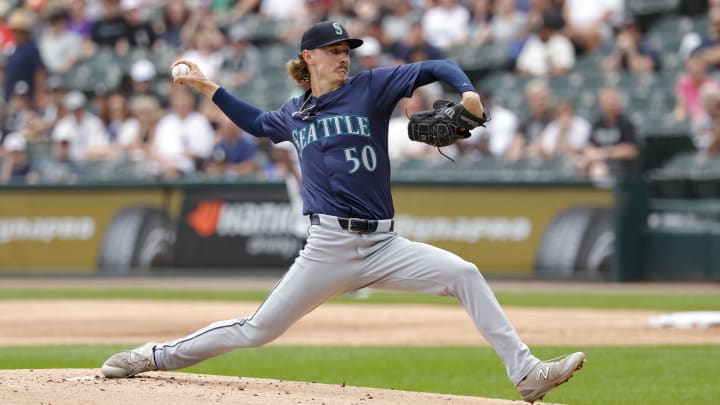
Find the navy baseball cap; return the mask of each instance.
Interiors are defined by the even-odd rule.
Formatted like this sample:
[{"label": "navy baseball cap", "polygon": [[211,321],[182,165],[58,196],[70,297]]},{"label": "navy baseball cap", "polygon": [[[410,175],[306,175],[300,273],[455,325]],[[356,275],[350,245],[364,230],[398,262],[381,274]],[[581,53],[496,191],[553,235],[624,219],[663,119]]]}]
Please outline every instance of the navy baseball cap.
[{"label": "navy baseball cap", "polygon": [[315,24],[305,31],[302,36],[301,43],[301,50],[310,50],[334,44],[340,42],[346,41],[351,49],[357,48],[363,44],[362,39],[349,38],[347,31],[340,23],[332,21],[324,21]]}]

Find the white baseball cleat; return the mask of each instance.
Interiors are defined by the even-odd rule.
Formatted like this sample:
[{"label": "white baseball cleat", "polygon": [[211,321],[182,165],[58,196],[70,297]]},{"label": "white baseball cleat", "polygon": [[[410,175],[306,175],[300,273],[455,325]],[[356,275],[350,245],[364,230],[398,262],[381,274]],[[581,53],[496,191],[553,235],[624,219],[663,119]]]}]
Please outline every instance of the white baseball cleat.
[{"label": "white baseball cleat", "polygon": [[110,378],[127,378],[143,372],[156,370],[158,369],[154,362],[153,351],[156,342],[150,342],[131,350],[117,353],[106,360],[102,365],[101,370],[104,376]]},{"label": "white baseball cleat", "polygon": [[532,403],[542,399],[546,393],[555,387],[569,380],[573,375],[575,371],[583,367],[586,359],[584,353],[580,352],[576,352],[565,356],[541,362],[519,383],[516,386],[523,400]]}]

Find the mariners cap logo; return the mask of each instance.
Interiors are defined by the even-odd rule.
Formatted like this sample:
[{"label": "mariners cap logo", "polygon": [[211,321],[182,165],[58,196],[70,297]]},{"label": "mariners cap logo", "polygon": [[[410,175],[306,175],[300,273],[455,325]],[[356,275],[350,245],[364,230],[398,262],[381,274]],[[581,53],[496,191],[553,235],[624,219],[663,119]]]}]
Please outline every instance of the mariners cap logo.
[{"label": "mariners cap logo", "polygon": [[301,50],[310,50],[326,46],[345,41],[351,49],[357,48],[363,44],[362,39],[349,38],[347,31],[339,22],[329,21],[324,21],[315,24],[303,33],[301,41]]},{"label": "mariners cap logo", "polygon": [[344,31],[342,27],[339,23],[335,22],[333,22],[332,25],[335,29],[335,31],[338,35],[342,35]]}]

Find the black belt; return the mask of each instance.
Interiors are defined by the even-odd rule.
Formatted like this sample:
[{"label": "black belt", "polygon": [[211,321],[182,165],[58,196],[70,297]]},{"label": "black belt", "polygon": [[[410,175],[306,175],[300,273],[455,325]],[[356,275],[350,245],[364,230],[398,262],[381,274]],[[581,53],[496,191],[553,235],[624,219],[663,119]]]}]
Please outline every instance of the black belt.
[{"label": "black belt", "polygon": [[[373,220],[354,218],[337,218],[338,223],[341,228],[350,232],[363,233],[372,233],[377,231],[379,220]],[[320,225],[321,223],[320,217],[316,214],[310,214],[311,225]],[[392,232],[394,229],[394,219],[391,223],[389,231]]]}]

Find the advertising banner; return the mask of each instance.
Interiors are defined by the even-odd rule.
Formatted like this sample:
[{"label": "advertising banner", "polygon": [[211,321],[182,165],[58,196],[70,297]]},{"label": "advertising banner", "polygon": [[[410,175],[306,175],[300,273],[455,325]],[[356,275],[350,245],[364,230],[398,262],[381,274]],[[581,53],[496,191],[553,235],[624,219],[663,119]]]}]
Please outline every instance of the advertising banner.
[{"label": "advertising banner", "polygon": [[52,271],[67,273],[94,273],[96,268],[97,253],[104,231],[116,212],[127,206],[141,204],[151,206],[163,207],[166,201],[165,194],[161,189],[105,189],[101,190],[87,189],[29,189],[3,190],[0,200],[0,273],[27,273],[35,271],[47,272]]},{"label": "advertising banner", "polygon": [[181,213],[177,221],[177,239],[175,247],[175,266],[185,268],[286,268],[292,263],[303,243],[303,239],[296,236],[293,232],[295,222],[301,214],[290,207],[285,187],[271,188],[191,189],[186,190]]},{"label": "advertising banner", "polygon": [[[304,235],[298,233],[298,222],[308,220],[290,207],[284,184],[254,184],[226,186],[196,184],[188,187],[113,187],[53,189],[7,189],[0,200],[0,273],[80,273],[129,274],[135,270],[153,268],[253,270],[258,269],[285,269],[292,263],[303,243]],[[528,276],[533,272],[541,242],[548,246],[542,262],[557,267],[556,263],[577,263],[576,257],[585,257],[585,248],[567,249],[565,239],[556,237],[558,233],[572,239],[563,227],[571,226],[586,232],[575,225],[592,226],[584,219],[589,217],[576,207],[589,206],[612,207],[612,191],[588,187],[563,187],[471,185],[421,185],[397,184],[393,186],[396,211],[396,231],[414,241],[426,242],[456,253],[488,273]],[[557,251],[570,252],[564,262],[551,260]],[[556,230],[550,240],[546,235],[548,228]]]},{"label": "advertising banner", "polygon": [[398,185],[393,188],[396,211],[396,232],[412,240],[429,243],[455,253],[463,258],[476,264],[481,270],[489,273],[522,274],[528,275],[532,272],[535,255],[544,232],[553,219],[562,212],[572,207],[592,204],[611,207],[612,201],[612,191],[585,187],[554,188],[550,187],[471,186],[441,187]]}]

